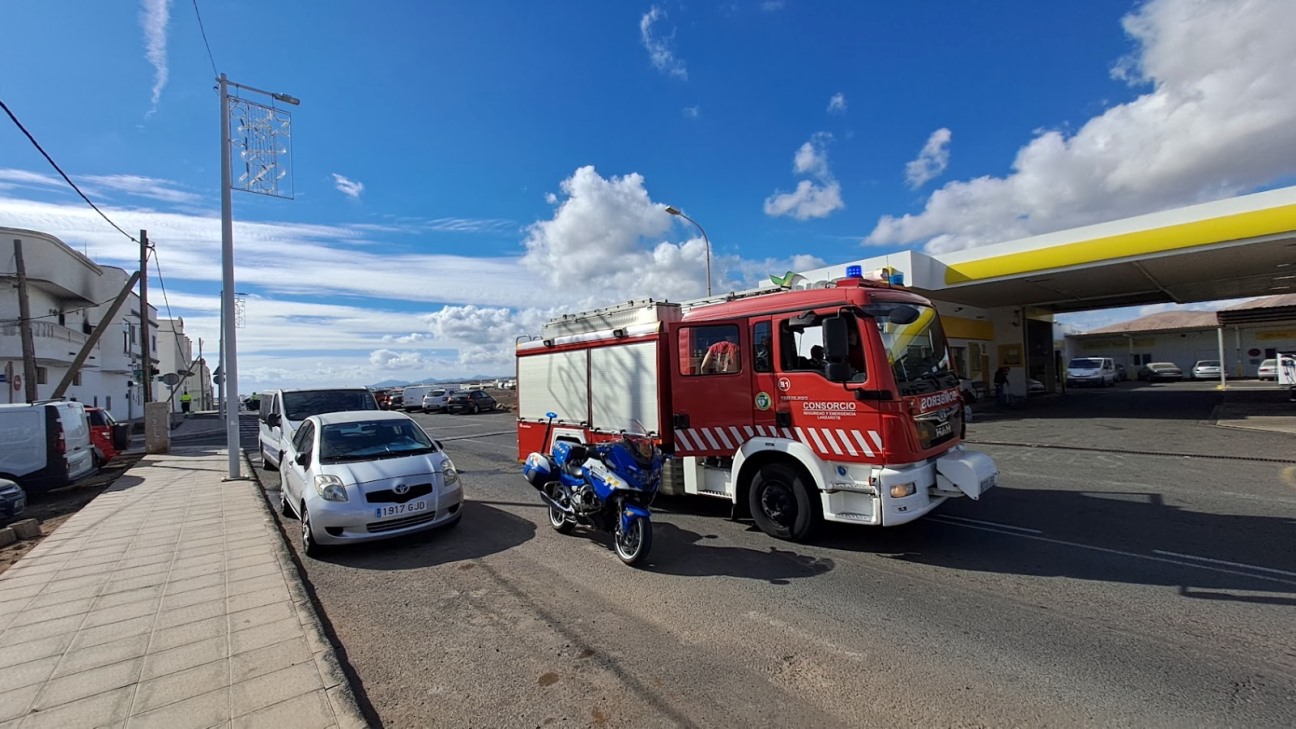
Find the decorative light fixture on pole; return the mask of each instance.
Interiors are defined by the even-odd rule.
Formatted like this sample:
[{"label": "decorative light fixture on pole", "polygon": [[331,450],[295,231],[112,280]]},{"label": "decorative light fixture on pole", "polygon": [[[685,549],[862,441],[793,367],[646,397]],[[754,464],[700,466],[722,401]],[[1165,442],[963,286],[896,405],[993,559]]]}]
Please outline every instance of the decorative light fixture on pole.
[{"label": "decorative light fixture on pole", "polygon": [[[239,411],[236,344],[236,324],[232,217],[233,161],[232,157],[231,116],[238,115],[239,160],[244,170],[239,178],[240,189],[278,197],[292,198],[289,149],[291,138],[291,114],[285,110],[229,95],[229,86],[264,95],[276,101],[296,106],[300,100],[285,94],[268,92],[229,81],[223,73],[218,78],[220,100],[222,236],[222,358],[221,369],[223,373],[229,479],[240,479]],[[280,182],[286,179],[287,191],[282,191]]]},{"label": "decorative light fixture on pole", "polygon": [[665,210],[668,214],[681,217],[696,226],[701,233],[706,245],[707,285],[707,294],[709,298],[712,293],[711,258],[711,249],[708,238],[705,231],[701,225],[674,206],[667,206]]}]

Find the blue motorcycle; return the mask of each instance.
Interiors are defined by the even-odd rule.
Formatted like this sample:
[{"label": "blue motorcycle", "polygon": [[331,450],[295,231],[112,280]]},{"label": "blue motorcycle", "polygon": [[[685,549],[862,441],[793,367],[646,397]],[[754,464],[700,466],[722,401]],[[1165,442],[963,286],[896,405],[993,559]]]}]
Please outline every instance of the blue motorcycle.
[{"label": "blue motorcycle", "polygon": [[[528,455],[522,472],[547,505],[550,524],[558,533],[567,534],[580,523],[613,534],[614,548],[619,558],[628,565],[635,565],[646,557],[652,546],[651,516],[648,509],[660,485],[663,455],[637,420],[615,440],[593,444],[576,443],[563,440],[553,443],[551,455],[535,452]],[[544,442],[548,442],[555,413],[549,412]]]}]

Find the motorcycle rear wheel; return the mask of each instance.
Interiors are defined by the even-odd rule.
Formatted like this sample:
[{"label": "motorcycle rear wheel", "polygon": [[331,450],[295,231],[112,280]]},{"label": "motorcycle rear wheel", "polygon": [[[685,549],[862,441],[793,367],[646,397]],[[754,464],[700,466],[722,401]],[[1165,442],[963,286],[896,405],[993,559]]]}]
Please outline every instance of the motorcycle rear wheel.
[{"label": "motorcycle rear wheel", "polygon": [[652,530],[651,523],[647,518],[637,517],[631,520],[629,529],[624,531],[618,525],[613,536],[615,551],[623,563],[633,566],[644,559],[650,551],[652,546]]},{"label": "motorcycle rear wheel", "polygon": [[[561,534],[567,534],[571,532],[576,525],[574,521],[568,518],[566,514],[553,506],[549,506],[548,511],[549,523],[554,530]],[[561,488],[554,488],[550,495],[556,502],[564,504],[568,503],[566,496]]]}]

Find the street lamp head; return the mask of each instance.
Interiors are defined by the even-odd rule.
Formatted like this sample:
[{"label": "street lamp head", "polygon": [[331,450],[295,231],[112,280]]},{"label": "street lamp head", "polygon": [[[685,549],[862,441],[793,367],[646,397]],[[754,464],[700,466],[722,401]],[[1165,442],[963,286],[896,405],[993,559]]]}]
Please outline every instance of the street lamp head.
[{"label": "street lamp head", "polygon": [[664,211],[671,215],[678,216],[682,215],[682,212],[677,208],[668,205]]},{"label": "street lamp head", "polygon": [[281,93],[271,93],[272,98],[278,101],[293,105],[300,105],[300,100],[290,95]]}]

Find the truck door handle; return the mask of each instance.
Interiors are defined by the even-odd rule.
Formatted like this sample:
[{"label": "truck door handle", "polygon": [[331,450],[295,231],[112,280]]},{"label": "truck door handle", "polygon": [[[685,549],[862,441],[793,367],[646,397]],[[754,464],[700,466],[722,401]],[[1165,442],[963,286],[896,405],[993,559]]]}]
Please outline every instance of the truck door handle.
[{"label": "truck door handle", "polygon": [[688,414],[673,414],[673,418],[672,423],[674,428],[681,429],[688,429],[690,426],[690,420]]},{"label": "truck door handle", "polygon": [[791,427],[792,423],[791,422],[790,412],[780,411],[775,413],[775,426],[782,428],[786,428]]}]

